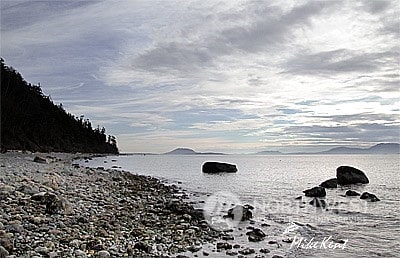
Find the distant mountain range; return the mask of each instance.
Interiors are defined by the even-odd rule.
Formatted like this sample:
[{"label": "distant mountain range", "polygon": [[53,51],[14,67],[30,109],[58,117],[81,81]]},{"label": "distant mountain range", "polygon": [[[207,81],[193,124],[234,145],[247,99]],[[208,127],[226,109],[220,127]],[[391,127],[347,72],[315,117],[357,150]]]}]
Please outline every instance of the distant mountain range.
[{"label": "distant mountain range", "polygon": [[223,153],[207,152],[201,153],[203,152],[197,152],[192,149],[188,148],[178,148],[163,154],[164,155],[227,155]]},{"label": "distant mountain range", "polygon": [[256,155],[320,155],[327,154],[325,155],[342,154],[400,154],[400,144],[396,143],[380,143],[369,148],[349,147],[338,147],[330,149],[326,151],[317,152],[309,153],[311,152],[293,153],[284,153],[277,151],[262,151],[253,154]]},{"label": "distant mountain range", "polygon": [[331,149],[327,151],[320,152],[319,154],[400,154],[400,144],[394,143],[381,143],[368,148],[360,148],[340,147]]},{"label": "distant mountain range", "polygon": [[[330,149],[325,151],[317,152],[303,152],[289,153],[285,153],[278,151],[262,151],[255,153],[248,154],[251,155],[287,155],[324,155],[347,154],[400,154],[400,144],[396,143],[380,143],[368,148],[352,147],[338,147]],[[224,153],[210,152],[196,152],[195,150],[188,148],[175,148],[177,149],[161,154],[162,155],[229,155]],[[154,153],[125,153],[124,155],[160,155]]]}]

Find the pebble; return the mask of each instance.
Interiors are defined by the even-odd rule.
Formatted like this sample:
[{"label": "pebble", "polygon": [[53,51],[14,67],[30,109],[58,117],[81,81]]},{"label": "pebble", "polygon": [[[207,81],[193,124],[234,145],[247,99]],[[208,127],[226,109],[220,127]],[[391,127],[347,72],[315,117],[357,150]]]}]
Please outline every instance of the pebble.
[{"label": "pebble", "polygon": [[[172,257],[187,251],[198,252],[204,243],[214,243],[225,234],[211,230],[191,205],[182,200],[188,196],[181,189],[163,184],[157,179],[147,176],[136,175],[122,171],[100,170],[71,165],[72,154],[60,154],[61,160],[45,164],[32,162],[33,158],[27,154],[5,153],[2,157],[5,166],[9,168],[6,174],[0,169],[0,197],[2,201],[2,208],[0,212],[0,252],[17,257],[158,257]],[[210,254],[206,251],[202,251],[204,257]],[[20,158],[22,154],[30,158]]]},{"label": "pebble", "polygon": [[96,256],[100,258],[105,258],[110,257],[110,253],[108,251],[104,250],[100,251],[99,251]]}]

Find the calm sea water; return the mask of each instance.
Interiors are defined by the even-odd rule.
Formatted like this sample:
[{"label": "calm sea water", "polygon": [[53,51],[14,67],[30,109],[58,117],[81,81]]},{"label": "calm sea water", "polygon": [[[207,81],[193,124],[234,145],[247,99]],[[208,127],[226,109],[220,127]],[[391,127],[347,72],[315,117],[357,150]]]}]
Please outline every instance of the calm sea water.
[{"label": "calm sea water", "polygon": [[[209,199],[222,191],[230,193],[241,201],[254,206],[255,226],[259,227],[262,223],[272,225],[263,229],[268,235],[267,240],[276,240],[283,245],[270,246],[264,241],[257,243],[249,243],[243,231],[236,229],[233,233],[236,237],[232,243],[240,242],[240,244],[256,248],[266,247],[271,250],[270,255],[275,254],[290,257],[400,257],[400,162],[399,155],[326,155],[316,156],[312,155],[298,156],[248,156],[244,155],[210,156],[195,155],[191,156],[154,155],[138,156],[140,155],[100,158],[82,164],[87,166],[111,168],[111,166],[119,166],[134,173],[154,176],[179,185],[190,193],[197,206],[201,208]],[[312,198],[304,197],[303,190],[318,185],[325,180],[335,177],[337,166],[348,165],[356,167],[365,172],[371,182],[366,185],[328,189],[325,199],[328,204],[328,210],[313,207],[308,203]],[[219,161],[237,164],[238,172],[214,175],[201,173],[202,164],[207,161]],[[377,195],[382,201],[372,203],[361,200],[357,197],[343,197],[346,189],[352,189],[360,193],[367,191]],[[311,248],[298,246],[297,243],[282,243],[282,238],[303,239],[303,244],[313,239],[315,246]],[[331,236],[334,244],[348,240],[343,249],[326,247],[320,242]],[[224,257],[224,253],[212,253],[212,257]],[[240,223],[237,228],[245,228],[248,224]],[[294,200],[299,196],[303,196],[302,200]]]}]

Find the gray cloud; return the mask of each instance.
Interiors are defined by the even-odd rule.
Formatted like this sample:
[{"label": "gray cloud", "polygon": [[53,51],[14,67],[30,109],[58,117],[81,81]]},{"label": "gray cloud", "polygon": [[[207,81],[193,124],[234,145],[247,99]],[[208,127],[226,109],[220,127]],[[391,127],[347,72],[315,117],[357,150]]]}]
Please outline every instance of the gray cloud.
[{"label": "gray cloud", "polygon": [[293,126],[285,128],[285,133],[294,136],[300,136],[312,138],[319,138],[328,139],[332,141],[349,141],[356,142],[354,141],[367,142],[398,142],[399,138],[399,125],[391,125],[372,123],[363,123],[359,124],[346,126]]},{"label": "gray cloud", "polygon": [[384,11],[388,8],[390,7],[390,1],[376,0],[372,0],[370,1],[364,1],[360,2],[363,4],[363,9],[372,14],[374,14],[379,13]]},{"label": "gray cloud", "polygon": [[[312,1],[300,6],[295,7],[286,13],[279,7],[266,5],[260,6],[262,4],[267,4],[267,2],[254,1],[253,5],[229,14],[244,21],[239,24],[227,25],[221,20],[222,29],[215,32],[213,28],[209,28],[208,34],[203,38],[190,41],[189,38],[178,42],[160,42],[154,47],[133,58],[132,65],[133,69],[137,68],[153,72],[157,71],[160,72],[179,71],[185,73],[189,71],[194,71],[206,66],[212,66],[214,61],[220,57],[232,54],[238,51],[242,51],[245,53],[255,53],[273,48],[277,46],[282,47],[290,36],[293,30],[304,25],[310,25],[310,19],[321,14],[324,10],[334,7],[340,1],[330,1],[324,2],[316,1]],[[190,34],[190,29],[185,28],[185,34]]]},{"label": "gray cloud", "polygon": [[395,65],[397,53],[392,51],[379,52],[375,53],[360,53],[357,51],[353,51],[346,49],[336,49],[338,50],[326,51],[310,54],[300,54],[291,59],[286,62],[286,72],[296,74],[302,74],[321,75],[351,72],[363,72],[376,71],[389,65]]}]

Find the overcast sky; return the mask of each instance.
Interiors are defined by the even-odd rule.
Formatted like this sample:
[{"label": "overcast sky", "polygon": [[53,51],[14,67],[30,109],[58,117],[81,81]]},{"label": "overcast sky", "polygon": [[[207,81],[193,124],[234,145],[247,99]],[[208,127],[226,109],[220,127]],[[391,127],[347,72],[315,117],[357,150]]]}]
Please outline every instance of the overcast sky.
[{"label": "overcast sky", "polygon": [[1,0],[1,55],[7,64],[18,70],[28,82],[40,82],[45,93],[50,95],[56,103],[62,102],[67,111],[90,118],[93,124],[106,127],[108,133],[115,135],[122,152],[164,152],[179,147],[190,147],[200,151],[221,151],[231,153],[245,153],[263,150],[297,151],[310,150],[324,150],[334,146],[369,146],[381,142],[399,142],[400,125],[399,20],[400,1],[206,1],[110,1],[7,1]]}]

